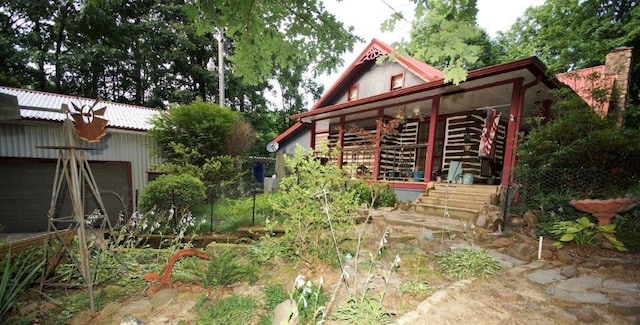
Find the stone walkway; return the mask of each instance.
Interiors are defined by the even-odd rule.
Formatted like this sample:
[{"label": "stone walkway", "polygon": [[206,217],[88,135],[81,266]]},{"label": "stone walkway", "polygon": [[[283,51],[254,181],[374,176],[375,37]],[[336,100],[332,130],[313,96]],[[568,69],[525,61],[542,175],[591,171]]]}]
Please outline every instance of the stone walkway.
[{"label": "stone walkway", "polygon": [[[473,306],[467,304],[462,307],[466,309],[485,310],[483,324],[496,324],[513,320],[508,309],[517,309],[519,304],[528,304],[527,308],[535,310],[543,310],[545,305],[553,306],[554,310],[545,310],[549,318],[538,318],[533,314],[524,322],[533,324],[543,320],[547,323],[549,319],[558,324],[579,324],[586,323],[609,324],[640,324],[640,288],[638,282],[626,282],[582,273],[591,273],[590,269],[603,268],[612,272],[618,271],[637,272],[637,268],[640,264],[629,265],[623,260],[598,258],[583,266],[566,265],[560,262],[540,260],[526,262],[495,251],[489,251],[491,255],[499,261],[506,273],[503,281],[525,281],[542,294],[532,297],[531,293],[520,293],[517,287],[513,292],[501,292],[495,301],[473,301]],[[434,311],[440,308],[456,313],[455,300],[459,300],[460,292],[482,279],[466,279],[457,282],[437,292],[418,305],[416,309],[403,315],[395,323],[399,325],[424,324],[426,320],[434,319]],[[467,324],[474,323],[470,319],[463,317],[449,320]],[[430,320],[430,324],[440,324]]]}]

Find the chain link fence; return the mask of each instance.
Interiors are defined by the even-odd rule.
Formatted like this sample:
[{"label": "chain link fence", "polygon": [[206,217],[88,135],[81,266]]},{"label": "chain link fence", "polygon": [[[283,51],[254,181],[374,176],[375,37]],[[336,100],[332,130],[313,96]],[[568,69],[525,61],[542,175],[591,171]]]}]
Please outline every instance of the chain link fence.
[{"label": "chain link fence", "polygon": [[531,170],[517,169],[515,175],[515,183],[519,186],[517,195],[514,199],[511,211],[520,215],[526,211],[532,209],[569,214],[578,213],[570,204],[571,199],[583,199],[588,198],[592,199],[618,197],[626,195],[629,189],[637,188],[640,181],[640,171],[624,171],[612,169],[549,169],[532,172]]}]

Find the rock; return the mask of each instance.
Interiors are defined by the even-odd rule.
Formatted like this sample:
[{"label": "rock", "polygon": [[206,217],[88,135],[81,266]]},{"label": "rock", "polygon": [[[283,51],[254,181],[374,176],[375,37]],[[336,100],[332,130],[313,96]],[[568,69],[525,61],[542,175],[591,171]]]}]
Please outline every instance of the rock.
[{"label": "rock", "polygon": [[276,306],[274,310],[273,322],[271,323],[274,325],[293,325],[298,324],[299,318],[297,303],[293,299],[288,299]]},{"label": "rock", "polygon": [[502,300],[506,302],[510,302],[510,303],[522,300],[522,295],[515,291],[498,291],[498,297]]},{"label": "rock", "polygon": [[530,226],[534,226],[538,224],[538,215],[540,212],[541,211],[528,210],[530,211],[526,211],[523,216],[523,220],[526,224]]},{"label": "rock", "polygon": [[165,289],[158,291],[150,300],[152,307],[153,308],[158,309],[156,308],[161,308],[167,305],[172,301],[175,299],[178,294],[177,290],[175,289]]},{"label": "rock", "polygon": [[532,242],[532,238],[525,234],[518,232],[514,234],[514,238],[518,241],[520,242],[527,243]]},{"label": "rock", "polygon": [[586,275],[587,276],[582,276],[574,278],[569,279],[557,285],[557,288],[571,292],[575,292],[580,293],[584,292],[587,290],[595,288],[602,284],[602,279],[597,277]]},{"label": "rock", "polygon": [[484,228],[478,228],[478,227],[473,230],[474,239],[476,240],[480,240],[484,239],[484,235],[491,232],[491,230]]},{"label": "rock", "polygon": [[541,258],[547,260],[549,260],[553,258],[553,252],[549,250],[545,249],[544,249],[542,250],[541,251]]},{"label": "rock", "polygon": [[566,311],[576,316],[578,321],[585,323],[592,323],[597,321],[600,320],[600,316],[591,308],[573,308]]},{"label": "rock", "polygon": [[504,237],[494,240],[491,244],[491,246],[497,248],[508,247],[513,244],[513,240],[509,238]]},{"label": "rock", "polygon": [[579,273],[578,269],[577,267],[573,265],[571,265],[567,266],[561,267],[560,272],[562,275],[568,277],[566,278],[571,278],[576,277]]},{"label": "rock", "polygon": [[123,319],[120,323],[120,325],[143,325],[144,323],[139,319],[135,317],[132,316],[128,316],[124,318]]},{"label": "rock", "polygon": [[139,317],[140,318],[144,318],[150,315],[152,310],[152,306],[150,301],[144,299],[140,300],[134,301],[122,307],[118,310],[118,314],[122,317],[131,316]]},{"label": "rock", "polygon": [[568,254],[563,250],[559,250],[555,252],[556,259],[561,262],[565,264],[570,264],[571,260]]},{"label": "rock", "polygon": [[601,293],[597,292],[571,292],[564,290],[556,288],[555,293],[550,300],[555,304],[567,307],[573,307],[584,304],[597,304],[604,305],[610,302],[609,298],[605,295]]},{"label": "rock", "polygon": [[105,305],[100,312],[100,316],[103,317],[110,317],[115,314],[116,314],[119,309],[121,308],[121,304],[117,302],[110,302],[106,304]]},{"label": "rock", "polygon": [[476,226],[482,228],[486,228],[488,224],[487,220],[488,218],[489,217],[485,214],[479,214],[476,220]]},{"label": "rock", "polygon": [[90,310],[86,310],[78,313],[71,318],[68,323],[70,325],[84,325],[88,322],[86,321],[92,318],[92,314]]},{"label": "rock", "polygon": [[547,284],[562,280],[566,278],[561,274],[559,269],[547,269],[545,270],[538,270],[531,273],[526,276],[527,279],[533,282],[540,284]]},{"label": "rock", "polygon": [[512,256],[518,259],[526,261],[532,261],[537,252],[535,249],[528,244],[524,243],[516,243],[507,249],[507,253]]},{"label": "rock", "polygon": [[427,240],[427,241],[431,241],[435,240],[435,236],[434,236],[433,232],[427,229],[425,229],[423,233],[423,238]]},{"label": "rock", "polygon": [[608,306],[609,310],[618,314],[631,316],[634,315],[640,315],[640,302],[630,302],[616,301],[612,301]]}]

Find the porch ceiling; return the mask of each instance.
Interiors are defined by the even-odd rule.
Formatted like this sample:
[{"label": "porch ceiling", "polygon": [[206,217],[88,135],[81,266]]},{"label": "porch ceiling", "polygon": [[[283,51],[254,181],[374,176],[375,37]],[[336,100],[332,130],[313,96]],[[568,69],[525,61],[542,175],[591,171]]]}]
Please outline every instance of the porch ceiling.
[{"label": "porch ceiling", "polygon": [[439,115],[448,115],[488,108],[494,108],[508,117],[511,104],[514,80],[523,79],[523,85],[531,83],[535,84],[525,91],[522,121],[537,114],[543,99],[549,98],[549,91],[551,87],[555,88],[557,84],[553,81],[548,80],[535,83],[537,74],[542,72],[524,64],[516,69],[503,69],[503,72],[490,71],[490,75],[482,75],[482,71],[473,75],[475,71],[470,74],[468,80],[457,85],[445,84],[439,81],[398,90],[393,92],[320,108],[293,116],[305,123],[327,119],[332,123],[339,123],[340,117],[344,115],[346,122],[375,118],[379,108],[383,108],[384,115],[391,117],[401,114],[407,118],[429,117],[434,96],[441,94]]}]

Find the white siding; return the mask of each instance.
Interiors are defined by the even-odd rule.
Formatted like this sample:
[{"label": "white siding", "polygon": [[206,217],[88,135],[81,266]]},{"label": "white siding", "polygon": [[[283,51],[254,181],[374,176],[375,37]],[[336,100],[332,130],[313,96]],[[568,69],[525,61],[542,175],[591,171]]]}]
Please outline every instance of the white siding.
[{"label": "white siding", "polygon": [[[88,161],[113,161],[130,162],[131,166],[133,194],[135,195],[135,190],[142,190],[147,183],[147,174],[152,164],[161,162],[158,158],[151,155],[148,136],[142,132],[107,129],[107,135],[97,143],[89,143],[83,142],[82,146],[93,149],[85,152]],[[43,149],[37,147],[44,146],[57,146],[64,145],[62,123],[15,124],[7,123],[0,123],[0,157],[37,158],[45,158],[58,159],[58,151],[53,149]]]}]

